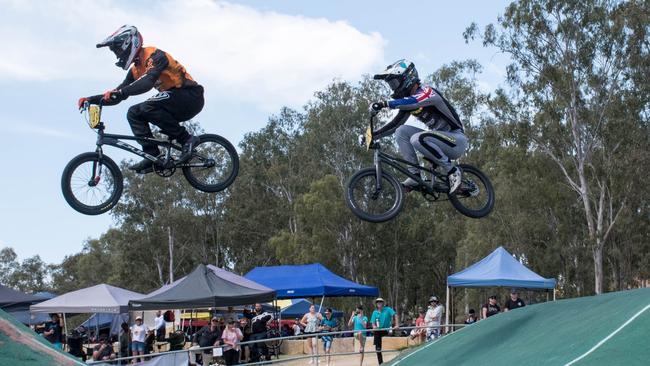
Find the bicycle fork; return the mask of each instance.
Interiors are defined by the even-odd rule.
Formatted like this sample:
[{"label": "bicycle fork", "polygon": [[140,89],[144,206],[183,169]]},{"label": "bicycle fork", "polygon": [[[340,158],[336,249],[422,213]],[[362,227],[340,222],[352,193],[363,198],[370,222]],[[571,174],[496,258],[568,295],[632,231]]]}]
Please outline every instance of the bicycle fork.
[{"label": "bicycle fork", "polygon": [[98,160],[97,162],[93,164],[91,177],[88,183],[89,186],[92,187],[97,186],[101,180],[102,168],[101,159],[102,161],[103,152],[101,148],[101,145],[98,144],[96,151],[98,154]]},{"label": "bicycle fork", "polygon": [[377,195],[381,192],[382,188],[382,173],[381,160],[379,156],[379,149],[375,149],[374,152],[374,157],[373,157],[375,168],[376,173],[375,190],[373,197]]}]

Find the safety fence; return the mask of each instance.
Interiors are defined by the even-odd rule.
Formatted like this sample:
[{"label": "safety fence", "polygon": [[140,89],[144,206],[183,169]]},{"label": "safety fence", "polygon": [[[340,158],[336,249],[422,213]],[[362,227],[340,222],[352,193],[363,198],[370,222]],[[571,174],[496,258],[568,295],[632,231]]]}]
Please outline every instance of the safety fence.
[{"label": "safety fence", "polygon": [[[349,330],[329,332],[305,333],[299,335],[268,338],[237,343],[240,347],[259,343],[278,342],[282,342],[286,340],[295,340],[325,336],[348,335],[354,336],[359,333],[390,332],[405,330],[422,329],[429,329],[436,330],[440,333],[443,329],[447,332],[467,326],[467,324],[442,324],[435,326],[412,326],[393,328],[381,328],[361,330]],[[145,355],[131,356],[118,358],[108,361],[88,361],[87,364],[99,366],[120,364],[120,361],[130,361],[145,358],[147,364],[156,365],[150,360],[164,356],[185,354],[189,357],[183,359],[193,360],[196,354],[200,354],[204,351],[225,347],[222,345],[217,346],[199,347],[193,347],[189,349],[152,353]],[[260,361],[256,362],[241,363],[248,366],[274,364],[313,358],[320,358],[329,356],[333,357],[337,357],[353,355],[359,355],[360,352],[319,353],[319,348],[317,344],[315,350],[315,354],[311,354]],[[363,354],[390,353],[398,353],[403,351],[403,349],[391,350],[364,350]],[[440,337],[444,336],[445,334],[440,334]]]}]

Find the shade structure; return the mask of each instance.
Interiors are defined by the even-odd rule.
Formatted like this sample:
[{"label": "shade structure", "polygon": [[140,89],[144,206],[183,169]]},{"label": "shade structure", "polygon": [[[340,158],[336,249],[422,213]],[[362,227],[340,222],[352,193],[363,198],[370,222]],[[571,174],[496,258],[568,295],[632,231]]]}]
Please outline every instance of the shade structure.
[{"label": "shade structure", "polygon": [[557,281],[553,279],[544,278],[532,271],[518,261],[508,252],[504,248],[500,246],[485,258],[469,267],[455,274],[448,276],[447,281],[448,286],[453,287],[511,287],[531,289],[554,289]]},{"label": "shade structure", "polygon": [[20,291],[15,290],[6,286],[0,285],[0,308],[4,309],[25,304],[27,305],[43,301],[43,298],[37,296],[24,293]]},{"label": "shade structure", "polygon": [[126,314],[116,314],[96,313],[91,316],[84,322],[80,325],[88,329],[101,328],[99,329],[110,328],[109,334],[113,335],[115,334],[119,334],[121,327],[122,322],[129,322],[129,315],[125,313]]},{"label": "shade structure", "polygon": [[359,284],[341,277],[335,274],[319,263],[313,264],[301,265],[286,265],[278,266],[256,267],[245,275],[245,277],[277,291],[277,298],[282,299],[312,297],[343,297],[348,296],[373,297],[378,296],[379,290],[375,287]]},{"label": "shade structure", "polygon": [[132,301],[128,304],[131,310],[191,309],[203,308],[209,308],[221,306],[230,306],[272,301],[275,297],[275,291],[250,280],[223,269],[214,266],[201,264],[193,271],[185,277],[173,283],[151,293],[147,297]]},{"label": "shade structure", "polygon": [[105,284],[100,284],[90,287],[70,292],[32,306],[30,307],[30,311],[36,313],[42,313],[46,312],[51,313],[59,312],[66,313],[114,313],[116,314],[128,312],[128,300],[138,299],[145,295],[135,292]]},{"label": "shade structure", "polygon": [[[305,299],[299,299],[291,305],[284,308],[280,311],[282,319],[296,318],[300,318],[309,311],[309,309],[312,304],[311,302]],[[343,317],[343,312],[332,308],[332,317],[337,318]],[[326,307],[322,307],[319,312],[324,315]],[[319,307],[320,306],[316,305],[317,312]]]}]

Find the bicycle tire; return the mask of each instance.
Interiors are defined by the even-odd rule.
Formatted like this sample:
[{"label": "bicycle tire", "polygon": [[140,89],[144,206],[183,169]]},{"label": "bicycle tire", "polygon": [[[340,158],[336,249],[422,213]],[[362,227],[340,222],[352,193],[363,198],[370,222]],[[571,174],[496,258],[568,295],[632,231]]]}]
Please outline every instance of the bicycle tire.
[{"label": "bicycle tire", "polygon": [[[87,152],[79,155],[72,159],[66,166],[63,171],[61,181],[61,186],[63,195],[68,204],[74,209],[82,214],[91,215],[98,215],[106,212],[113,208],[118,202],[123,192],[123,175],[117,164],[111,159],[105,155],[100,156],[98,152]],[[80,201],[74,193],[78,190],[73,188],[73,173],[83,164],[89,162],[97,162],[101,164],[103,172],[104,168],[108,169],[111,178],[105,177],[103,181],[112,182],[112,191],[108,197],[102,200],[97,204],[89,205]],[[87,185],[92,188],[97,186]],[[99,177],[99,181],[102,181],[102,177]]]},{"label": "bicycle tire", "polygon": [[[361,180],[369,176],[373,177],[372,181],[376,181],[376,171],[374,167],[370,167],[358,171],[352,176],[348,180],[346,184],[345,199],[347,205],[354,214],[362,220],[377,223],[384,222],[392,219],[399,214],[403,206],[404,197],[403,190],[401,185],[394,176],[382,170],[382,188],[387,183],[394,190],[395,194],[393,201],[389,209],[384,212],[376,214],[368,212],[358,205],[354,197],[354,192]],[[371,192],[363,192],[365,194]]]},{"label": "bicycle tire", "polygon": [[[449,199],[454,208],[464,215],[471,218],[481,218],[487,216],[493,209],[495,201],[495,193],[492,185],[488,177],[481,171],[477,168],[470,165],[461,164],[460,167],[463,173],[463,182],[457,191],[452,194],[448,194]],[[463,194],[462,187],[470,182],[465,178],[469,175],[474,175],[480,180],[485,188],[487,195],[487,201],[483,206],[477,209],[472,209],[467,207],[462,203],[462,199],[459,198],[459,194]]]},{"label": "bicycle tire", "polygon": [[201,149],[203,144],[205,149],[207,149],[206,144],[212,142],[224,148],[226,163],[230,163],[230,169],[224,177],[220,177],[216,182],[208,183],[202,181],[201,177],[197,176],[198,171],[192,170],[196,168],[185,166],[181,169],[187,181],[195,188],[201,191],[212,193],[221,191],[225,189],[233,183],[238,174],[239,166],[239,159],[237,151],[231,143],[226,139],[218,135],[212,134],[204,134],[199,136],[200,141],[197,145],[194,153],[189,162],[191,163],[196,160],[206,159],[201,155],[206,151]]}]

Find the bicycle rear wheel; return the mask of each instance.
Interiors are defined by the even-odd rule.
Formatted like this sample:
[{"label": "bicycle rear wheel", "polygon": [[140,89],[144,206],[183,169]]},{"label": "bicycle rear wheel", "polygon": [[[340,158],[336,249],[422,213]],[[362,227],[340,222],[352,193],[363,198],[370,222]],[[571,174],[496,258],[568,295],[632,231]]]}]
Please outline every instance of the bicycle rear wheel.
[{"label": "bicycle rear wheel", "polygon": [[376,190],[376,171],[374,167],[363,169],[354,174],[348,181],[345,197],[346,203],[353,213],[363,220],[376,223],[387,221],[395,217],[401,211],[403,204],[403,191],[401,185],[393,176],[386,172],[382,172],[381,191]]},{"label": "bicycle rear wheel", "polygon": [[461,213],[466,216],[473,218],[481,218],[486,216],[492,211],[495,201],[495,193],[489,178],[477,168],[469,165],[460,165],[462,172],[462,180],[461,184],[456,191],[448,196],[452,205]]},{"label": "bicycle rear wheel", "polygon": [[120,198],[123,190],[123,176],[117,164],[111,159],[103,154],[101,158],[97,152],[88,152],[79,155],[71,160],[66,166],[62,174],[61,183],[62,192],[65,199],[72,208],[81,213],[88,215],[98,215],[107,212],[116,205]]},{"label": "bicycle rear wheel", "polygon": [[239,160],[237,152],[230,142],[224,138],[220,136],[212,134],[199,135],[200,140],[190,161],[182,168],[184,176],[193,187],[204,192],[218,192],[223,190],[233,183],[238,173],[239,165]]}]

